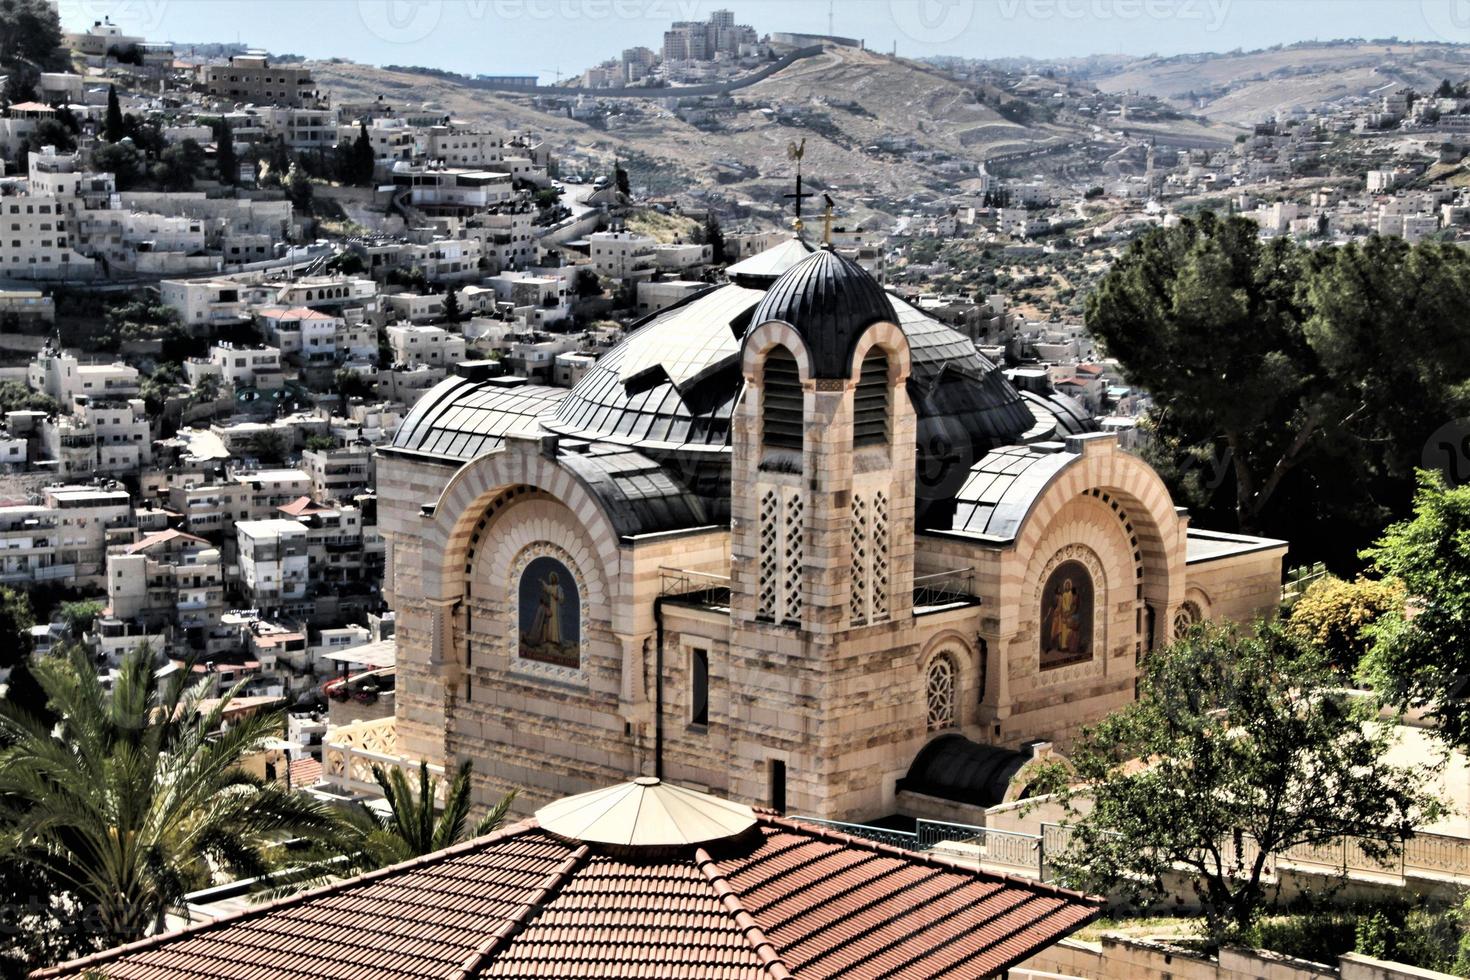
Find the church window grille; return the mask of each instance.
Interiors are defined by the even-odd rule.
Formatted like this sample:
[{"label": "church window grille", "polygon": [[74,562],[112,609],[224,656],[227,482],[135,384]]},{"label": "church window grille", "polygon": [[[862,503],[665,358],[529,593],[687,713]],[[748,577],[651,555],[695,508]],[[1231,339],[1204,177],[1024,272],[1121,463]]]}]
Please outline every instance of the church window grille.
[{"label": "church window grille", "polygon": [[885,492],[879,491],[873,496],[871,529],[872,541],[872,594],[871,607],[873,621],[886,621],[889,617],[889,533],[888,498]]},{"label": "church window grille", "polygon": [[932,732],[941,731],[955,727],[957,678],[958,670],[954,660],[948,653],[942,653],[932,659],[927,670],[926,686],[927,706],[927,731]]},{"label": "church window grille", "polygon": [[863,625],[867,620],[868,578],[867,573],[869,563],[867,513],[866,501],[860,494],[854,494],[851,507],[850,620],[853,626]]},{"label": "church window grille", "polygon": [[759,519],[759,584],[757,614],[761,619],[774,620],[777,606],[778,576],[777,572],[780,561],[779,542],[781,500],[778,491],[771,489],[762,496]]},{"label": "church window grille", "polygon": [[770,351],[765,361],[762,386],[762,442],[765,449],[784,449],[799,452],[803,449],[804,427],[804,404],[798,366],[794,355],[784,347],[777,346]]},{"label": "church window grille", "polygon": [[791,624],[800,624],[802,612],[802,583],[804,576],[804,523],[803,519],[804,507],[802,496],[792,492],[786,500],[784,527],[784,542],[783,611],[780,619]]},{"label": "church window grille", "polygon": [[890,394],[887,357],[881,349],[875,347],[863,359],[854,397],[853,438],[855,447],[886,445],[889,439]]}]

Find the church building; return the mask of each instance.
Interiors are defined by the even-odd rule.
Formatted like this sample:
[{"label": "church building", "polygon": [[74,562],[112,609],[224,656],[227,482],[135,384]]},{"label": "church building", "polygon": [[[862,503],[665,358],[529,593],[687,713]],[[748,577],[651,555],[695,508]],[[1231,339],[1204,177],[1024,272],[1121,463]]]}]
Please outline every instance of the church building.
[{"label": "church building", "polygon": [[729,268],[730,279],[645,319],[568,391],[493,376],[473,361],[423,396],[377,461],[380,523],[388,543],[387,598],[398,616],[394,755],[452,766],[473,759],[479,803],[517,788],[522,808],[648,775],[734,800],[828,819],[861,820],[891,814],[961,816],[1023,795],[1030,760],[1066,749],[1082,727],[1131,702],[1140,656],[1201,617],[1248,621],[1277,607],[1285,542],[1193,529],[1156,474],[1064,396],[1020,391],[963,336],[889,293],[856,263],[797,237]]}]

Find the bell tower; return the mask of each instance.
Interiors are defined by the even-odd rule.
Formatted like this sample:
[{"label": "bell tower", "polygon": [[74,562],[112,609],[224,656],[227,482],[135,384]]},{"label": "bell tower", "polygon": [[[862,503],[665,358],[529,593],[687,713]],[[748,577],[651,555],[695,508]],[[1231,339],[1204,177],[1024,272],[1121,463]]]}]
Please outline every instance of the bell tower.
[{"label": "bell tower", "polygon": [[[915,422],[907,391],[909,347],[887,295],[863,268],[824,247],[790,269],[771,287],[752,317],[741,353],[746,392],[736,410],[732,438],[732,645],[758,656],[749,676],[760,712],[775,712],[790,725],[752,725],[741,751],[770,750],[768,764],[781,763],[782,789],[794,808],[825,813],[837,793],[831,747],[819,736],[844,709],[843,686],[832,671],[849,669],[862,638],[908,628],[912,612]],[[744,789],[753,798],[775,797],[756,784]],[[753,764],[751,780],[775,771]]]}]

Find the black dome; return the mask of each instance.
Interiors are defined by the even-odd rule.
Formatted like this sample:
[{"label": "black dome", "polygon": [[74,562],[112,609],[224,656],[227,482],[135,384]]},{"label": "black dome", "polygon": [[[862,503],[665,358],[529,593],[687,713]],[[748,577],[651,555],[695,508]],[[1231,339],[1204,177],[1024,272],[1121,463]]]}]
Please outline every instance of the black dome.
[{"label": "black dome", "polygon": [[851,375],[851,357],[855,341],[869,325],[881,321],[897,324],[897,316],[887,294],[872,276],[856,263],[825,247],[793,266],[776,280],[755,310],[749,325],[754,327],[771,320],[781,320],[793,326],[805,342],[815,378],[845,378]]}]

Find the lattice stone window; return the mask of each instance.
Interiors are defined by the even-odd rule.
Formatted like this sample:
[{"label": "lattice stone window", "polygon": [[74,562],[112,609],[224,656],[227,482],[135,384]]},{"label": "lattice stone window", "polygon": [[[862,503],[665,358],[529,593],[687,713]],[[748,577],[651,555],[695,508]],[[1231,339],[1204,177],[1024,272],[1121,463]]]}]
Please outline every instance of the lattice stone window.
[{"label": "lattice stone window", "polygon": [[890,614],[889,591],[889,557],[888,496],[881,489],[867,496],[854,492],[851,509],[850,622],[853,626],[886,621]]},{"label": "lattice stone window", "polygon": [[889,617],[889,531],[888,498],[885,492],[879,491],[874,494],[872,509],[872,586],[872,620],[885,622]]},{"label": "lattice stone window", "polygon": [[768,488],[761,494],[759,516],[759,574],[757,596],[757,617],[772,622],[800,624],[802,611],[802,586],[804,575],[804,502],[799,492],[793,489]]},{"label": "lattice stone window", "polygon": [[781,502],[778,491],[772,489],[766,491],[761,498],[759,517],[759,580],[757,614],[760,618],[771,620],[775,619],[779,581],[777,572],[780,565],[779,542]]},{"label": "lattice stone window", "polygon": [[868,551],[868,521],[866,501],[860,494],[854,494],[852,499],[850,540],[851,546],[850,577],[850,621],[853,626],[863,625],[867,621],[868,591],[868,569],[870,557]]},{"label": "lattice stone window", "polygon": [[927,711],[927,731],[935,732],[953,728],[956,724],[956,693],[958,685],[958,670],[954,659],[946,652],[933,657],[928,667],[926,681]]},{"label": "lattice stone window", "polygon": [[1202,619],[1201,611],[1195,603],[1186,601],[1176,609],[1173,621],[1173,638],[1177,640],[1185,634],[1188,630]]}]

